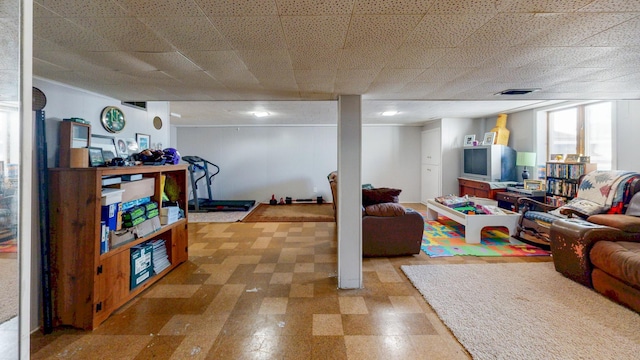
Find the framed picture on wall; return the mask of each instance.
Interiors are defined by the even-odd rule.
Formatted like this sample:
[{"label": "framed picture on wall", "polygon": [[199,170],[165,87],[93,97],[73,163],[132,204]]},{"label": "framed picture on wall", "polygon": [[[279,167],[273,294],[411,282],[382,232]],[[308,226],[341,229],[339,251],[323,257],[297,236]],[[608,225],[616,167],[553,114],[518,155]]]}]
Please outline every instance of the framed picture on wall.
[{"label": "framed picture on wall", "polygon": [[109,163],[113,158],[117,157],[118,153],[116,149],[115,138],[111,136],[92,134],[91,137],[91,147],[97,147],[101,148],[105,162]]},{"label": "framed picture on wall", "polygon": [[136,133],[136,141],[138,145],[138,150],[140,151],[145,150],[150,148],[150,135],[138,133]]},{"label": "framed picture on wall", "polygon": [[473,144],[475,140],[475,134],[471,134],[473,135],[465,135],[464,140],[464,146],[473,146]]}]

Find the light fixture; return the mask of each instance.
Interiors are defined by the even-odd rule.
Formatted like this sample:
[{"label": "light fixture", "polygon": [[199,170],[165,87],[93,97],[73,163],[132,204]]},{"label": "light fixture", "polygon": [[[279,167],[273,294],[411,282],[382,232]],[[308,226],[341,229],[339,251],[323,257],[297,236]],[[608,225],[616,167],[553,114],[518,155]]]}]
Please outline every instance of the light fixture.
[{"label": "light fixture", "polygon": [[181,118],[181,114],[173,112],[172,113],[171,111],[170,116],[178,118]]},{"label": "light fixture", "polygon": [[256,111],[252,113],[254,116],[259,118],[261,117],[265,117],[270,115],[270,113],[265,111]]},{"label": "light fixture", "polygon": [[536,153],[532,152],[518,152],[516,159],[516,166],[524,166],[524,171],[523,169],[522,176],[523,180],[529,179],[529,174],[526,167],[530,166],[532,167],[536,165]]},{"label": "light fixture", "polygon": [[389,110],[391,111],[386,111],[382,112],[382,116],[393,116],[398,114],[400,112],[393,110]]}]

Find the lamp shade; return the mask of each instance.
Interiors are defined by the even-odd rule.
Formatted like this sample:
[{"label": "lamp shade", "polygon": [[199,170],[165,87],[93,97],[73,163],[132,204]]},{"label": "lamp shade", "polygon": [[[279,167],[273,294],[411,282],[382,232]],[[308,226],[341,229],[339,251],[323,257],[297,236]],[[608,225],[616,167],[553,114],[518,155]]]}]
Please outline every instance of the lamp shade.
[{"label": "lamp shade", "polygon": [[536,165],[536,153],[532,152],[518,152],[517,154],[516,161],[516,165],[519,166],[532,167]]}]

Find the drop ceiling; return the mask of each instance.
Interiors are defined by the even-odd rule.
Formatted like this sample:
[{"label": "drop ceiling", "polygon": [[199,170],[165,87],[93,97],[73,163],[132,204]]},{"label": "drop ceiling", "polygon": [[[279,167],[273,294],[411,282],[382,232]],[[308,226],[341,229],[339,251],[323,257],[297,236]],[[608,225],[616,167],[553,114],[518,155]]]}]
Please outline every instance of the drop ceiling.
[{"label": "drop ceiling", "polygon": [[[172,111],[183,115],[171,121],[183,125],[253,122],[254,118],[239,120],[237,113],[260,107],[275,114],[290,106],[289,113],[301,107],[308,110],[308,114],[263,120],[269,122],[321,122],[340,94],[361,94],[366,123],[416,123],[439,117],[488,116],[554,100],[640,99],[640,2],[620,0],[522,0],[422,0],[404,1],[382,0],[68,0],[34,0],[34,75],[126,101],[170,101]],[[507,97],[494,94],[512,88],[540,88],[534,93]],[[393,120],[378,116],[384,109],[396,107],[400,114]],[[309,101],[325,103],[309,105]]]}]

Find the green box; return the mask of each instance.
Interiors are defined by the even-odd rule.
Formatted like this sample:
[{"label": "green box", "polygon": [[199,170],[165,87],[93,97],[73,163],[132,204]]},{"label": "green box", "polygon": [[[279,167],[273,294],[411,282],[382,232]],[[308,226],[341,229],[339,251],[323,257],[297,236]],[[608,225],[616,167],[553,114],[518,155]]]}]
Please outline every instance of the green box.
[{"label": "green box", "polygon": [[141,244],[131,248],[131,278],[130,289],[132,290],[143,283],[153,275],[153,245],[146,243]]}]

